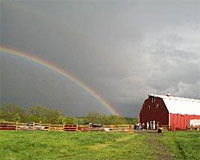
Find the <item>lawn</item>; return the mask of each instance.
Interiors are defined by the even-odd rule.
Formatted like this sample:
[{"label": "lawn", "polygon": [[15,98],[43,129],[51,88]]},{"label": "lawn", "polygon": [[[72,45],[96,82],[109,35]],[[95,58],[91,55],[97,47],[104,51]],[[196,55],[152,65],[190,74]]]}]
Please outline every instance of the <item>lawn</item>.
[{"label": "lawn", "polygon": [[43,159],[53,159],[86,160],[107,160],[105,159],[113,160],[120,159],[118,160],[137,159],[151,159],[153,155],[151,150],[149,150],[149,146],[145,140],[148,137],[145,135],[140,135],[132,133],[116,133],[94,132],[59,132],[37,131],[0,131],[0,159],[18,159],[16,160],[25,159],[29,160],[36,159],[34,160]]},{"label": "lawn", "polygon": [[200,132],[167,132],[163,134],[151,133],[116,133],[94,132],[59,132],[37,131],[0,131],[0,159],[11,160],[37,160],[54,159],[77,160],[143,160],[148,159],[152,160],[157,159],[200,159],[200,154],[199,150],[200,144]]},{"label": "lawn", "polygon": [[200,158],[200,150],[199,152],[200,144],[200,132],[194,131],[179,131],[175,132],[168,132],[166,133],[158,139],[161,143],[165,145],[170,151],[171,155],[177,159],[182,159],[195,160],[199,160]]}]

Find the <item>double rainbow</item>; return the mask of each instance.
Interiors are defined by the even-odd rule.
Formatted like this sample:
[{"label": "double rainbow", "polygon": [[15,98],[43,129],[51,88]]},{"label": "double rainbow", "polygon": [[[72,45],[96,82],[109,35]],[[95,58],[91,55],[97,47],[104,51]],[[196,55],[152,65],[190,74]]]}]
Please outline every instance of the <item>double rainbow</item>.
[{"label": "double rainbow", "polygon": [[112,113],[110,114],[118,115],[120,115],[119,114],[114,107],[113,107],[102,97],[93,89],[90,87],[85,83],[79,79],[71,73],[68,71],[64,70],[61,68],[55,65],[50,62],[46,61],[45,60],[32,55],[21,51],[6,47],[2,46],[0,46],[0,49],[1,53],[6,54],[12,55],[23,58],[30,61],[34,62],[34,63],[42,66],[54,71],[63,76],[66,78],[70,79],[70,80],[85,91],[87,92],[99,102],[108,110]]}]

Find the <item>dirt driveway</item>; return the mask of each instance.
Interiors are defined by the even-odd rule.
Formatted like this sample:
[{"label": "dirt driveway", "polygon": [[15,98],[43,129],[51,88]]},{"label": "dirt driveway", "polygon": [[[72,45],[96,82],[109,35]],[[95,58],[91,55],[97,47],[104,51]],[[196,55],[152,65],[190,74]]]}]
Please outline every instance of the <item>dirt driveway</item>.
[{"label": "dirt driveway", "polygon": [[160,138],[161,138],[163,134],[162,133],[158,133],[156,129],[156,131],[154,130],[137,130],[136,133],[140,134],[144,134],[148,136],[147,141],[149,145],[150,148],[154,150],[158,160],[173,160],[176,158],[172,156],[171,156],[169,148],[163,144],[160,140]]}]

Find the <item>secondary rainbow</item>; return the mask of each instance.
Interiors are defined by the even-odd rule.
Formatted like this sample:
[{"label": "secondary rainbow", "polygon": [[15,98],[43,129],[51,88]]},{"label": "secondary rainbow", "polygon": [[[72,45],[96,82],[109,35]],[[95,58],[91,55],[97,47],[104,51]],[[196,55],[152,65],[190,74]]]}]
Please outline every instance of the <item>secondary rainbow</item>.
[{"label": "secondary rainbow", "polygon": [[0,46],[0,50],[3,54],[7,54],[17,56],[31,61],[35,63],[45,67],[56,72],[65,77],[69,79],[81,88],[87,92],[92,96],[99,102],[107,109],[113,114],[118,115],[120,114],[102,97],[93,89],[90,87],[85,83],[76,77],[71,73],[68,71],[64,70],[61,68],[53,64],[42,59],[24,52],[10,48],[4,46]]}]

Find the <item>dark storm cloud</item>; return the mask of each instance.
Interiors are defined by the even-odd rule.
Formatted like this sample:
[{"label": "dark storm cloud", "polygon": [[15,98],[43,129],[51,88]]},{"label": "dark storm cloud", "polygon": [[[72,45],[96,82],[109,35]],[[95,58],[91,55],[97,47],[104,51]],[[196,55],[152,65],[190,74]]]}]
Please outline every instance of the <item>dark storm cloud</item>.
[{"label": "dark storm cloud", "polygon": [[[109,102],[115,106],[122,115],[131,116],[137,116],[141,106],[148,93],[153,93],[164,94],[168,91],[177,96],[196,97],[200,97],[200,68],[198,64],[200,59],[199,49],[199,26],[200,14],[198,1],[158,1],[154,0],[146,1],[83,1],[35,1],[29,1],[14,0],[10,1],[3,1],[2,16],[2,44],[34,54],[59,66],[64,69],[73,73],[82,80],[93,88]],[[43,68],[19,59],[7,56],[3,56],[4,60],[3,75],[3,102],[15,101],[23,105],[27,105],[39,103],[64,109],[66,112],[74,115],[85,114],[89,111],[97,111],[107,113],[107,111],[90,96],[68,80],[61,77]]]},{"label": "dark storm cloud", "polygon": [[200,59],[199,48],[199,39],[196,34],[200,31],[197,29],[194,31],[192,26],[188,27],[184,26],[186,27],[176,28],[175,26],[173,31],[166,31],[166,33],[162,33],[155,38],[152,34],[151,36],[151,40],[148,40],[149,47],[150,50],[149,55],[150,59],[153,63],[151,65],[152,69],[149,73],[148,77],[149,81],[148,80],[149,85],[153,88],[158,92],[162,93],[164,91],[173,93],[174,95],[194,97],[197,98],[200,94],[199,89],[200,67],[198,64]]},{"label": "dark storm cloud", "polygon": [[[0,53],[0,105],[2,102],[1,98],[2,99],[1,93],[2,89],[1,87],[2,83],[2,77],[1,70],[2,72],[1,68],[2,64],[1,63],[2,60],[1,55],[1,50]],[[2,34],[1,36],[2,30],[2,19],[1,21],[2,14],[1,16],[2,8],[2,0],[0,0],[0,43],[1,45]]]}]

